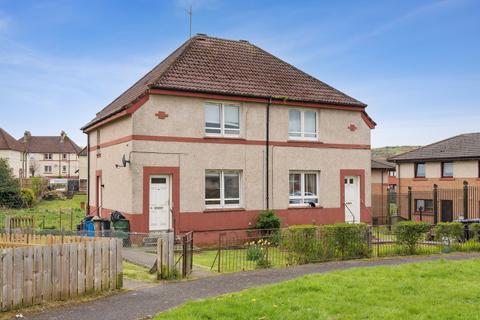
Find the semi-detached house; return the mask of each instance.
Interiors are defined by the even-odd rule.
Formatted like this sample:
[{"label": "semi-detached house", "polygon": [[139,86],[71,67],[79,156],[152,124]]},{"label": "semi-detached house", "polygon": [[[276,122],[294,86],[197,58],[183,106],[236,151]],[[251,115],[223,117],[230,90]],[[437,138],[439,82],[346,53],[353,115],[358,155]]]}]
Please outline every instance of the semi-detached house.
[{"label": "semi-detached house", "polygon": [[301,224],[321,224],[347,221],[370,222],[370,131],[376,125],[365,111],[366,104],[352,98],[246,41],[235,41],[197,35],[186,42],[109,105],[99,112],[93,120],[81,129],[88,135],[89,151],[89,209],[91,214],[106,216],[116,209],[130,218],[133,231],[149,232],[175,229],[176,233],[188,231],[209,231],[246,228],[255,223],[258,212],[263,209],[274,209],[282,219],[284,225]]}]

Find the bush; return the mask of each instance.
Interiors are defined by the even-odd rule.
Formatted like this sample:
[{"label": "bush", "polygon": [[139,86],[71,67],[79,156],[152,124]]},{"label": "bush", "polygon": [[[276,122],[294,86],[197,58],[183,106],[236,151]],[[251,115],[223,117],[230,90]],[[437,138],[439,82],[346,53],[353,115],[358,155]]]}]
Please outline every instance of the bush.
[{"label": "bush", "polygon": [[473,223],[469,225],[469,231],[472,238],[476,241],[480,241],[480,223]]},{"label": "bush", "polygon": [[334,255],[343,259],[367,257],[370,256],[369,239],[369,230],[367,224],[360,224],[338,223],[340,224],[326,225],[322,227],[327,238],[334,251]]},{"label": "bush", "polygon": [[338,224],[320,226],[310,225],[300,225],[289,227],[284,233],[282,239],[282,248],[288,252],[288,262],[291,264],[302,264],[330,260],[337,258],[343,259],[367,257],[370,256],[369,237],[369,230],[367,225],[363,224],[353,224],[342,223]]},{"label": "bush", "polygon": [[441,222],[436,225],[434,229],[435,235],[435,239],[441,241],[448,241],[448,245],[452,241],[461,241],[464,237],[464,225],[459,222]]},{"label": "bush", "polygon": [[44,200],[65,200],[66,198],[64,193],[60,191],[54,190],[53,190],[45,193],[43,197]]},{"label": "bush", "polygon": [[255,227],[257,229],[279,229],[281,225],[281,221],[279,217],[276,215],[274,210],[263,210],[259,213]]},{"label": "bush", "polygon": [[320,227],[313,225],[296,225],[290,227],[283,232],[281,243],[282,246],[288,253],[287,259],[290,264],[304,264],[318,260],[322,254],[317,242],[317,235]]},{"label": "bush", "polygon": [[425,222],[403,221],[396,224],[395,227],[394,232],[396,236],[396,241],[398,244],[406,247],[409,254],[415,254],[416,249],[416,245],[419,240],[424,238],[429,229],[429,225]]},{"label": "bush", "polygon": [[30,207],[34,204],[35,198],[36,200],[35,194],[33,190],[28,188],[22,188],[21,190],[21,194],[22,206],[25,207]]},{"label": "bush", "polygon": [[31,179],[30,177],[31,184],[31,188],[33,191],[35,195],[35,198],[39,198],[43,193],[46,188],[46,185],[44,181],[41,177],[32,177]]},{"label": "bush", "polygon": [[22,201],[20,193],[20,187],[17,179],[13,175],[12,171],[9,166],[7,160],[0,158],[0,207],[15,208],[21,207]]}]

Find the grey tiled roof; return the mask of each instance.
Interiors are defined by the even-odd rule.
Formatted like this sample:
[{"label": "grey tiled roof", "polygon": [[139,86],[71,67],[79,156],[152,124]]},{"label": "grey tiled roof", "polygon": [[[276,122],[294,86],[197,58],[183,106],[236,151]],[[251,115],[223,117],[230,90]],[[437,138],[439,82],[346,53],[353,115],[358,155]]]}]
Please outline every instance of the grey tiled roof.
[{"label": "grey tiled roof", "polygon": [[480,133],[470,133],[456,136],[419,148],[415,150],[391,157],[387,160],[398,162],[412,161],[429,160],[438,160],[447,159],[451,160],[458,159],[480,159]]},{"label": "grey tiled roof", "polygon": [[385,160],[376,159],[372,159],[371,162],[371,169],[383,169],[394,170],[396,166],[395,163],[389,162]]},{"label": "grey tiled roof", "polygon": [[186,42],[163,61],[96,115],[94,119],[83,128],[85,128],[123,110],[146,92],[149,88],[180,90],[184,91],[257,97],[281,97],[290,100],[352,106],[365,107],[365,104],[355,99],[298,69],[256,46],[246,41],[238,41],[215,38],[204,35],[197,35]]}]

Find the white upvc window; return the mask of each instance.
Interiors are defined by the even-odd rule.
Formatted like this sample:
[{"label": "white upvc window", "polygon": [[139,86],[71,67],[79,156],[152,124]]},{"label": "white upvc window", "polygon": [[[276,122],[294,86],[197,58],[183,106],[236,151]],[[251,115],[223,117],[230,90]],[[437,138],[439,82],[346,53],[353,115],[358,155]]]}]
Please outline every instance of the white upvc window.
[{"label": "white upvc window", "polygon": [[205,131],[206,135],[211,136],[223,136],[240,137],[240,105],[217,103],[212,103],[210,102],[205,104]]},{"label": "white upvc window", "polygon": [[304,171],[291,171],[289,175],[289,202],[290,206],[302,206],[315,204],[316,207],[319,203],[319,176],[318,172]]},{"label": "white upvc window", "polygon": [[44,173],[52,173],[52,166],[48,165],[49,166],[44,166]]},{"label": "white upvc window", "polygon": [[53,158],[53,157],[52,153],[45,153],[44,156],[44,160],[52,160]]},{"label": "white upvc window", "polygon": [[231,170],[207,170],[205,174],[205,202],[206,208],[239,208],[241,205],[241,171]]},{"label": "white upvc window", "polygon": [[67,166],[63,165],[62,168],[62,172],[65,173],[67,172]]},{"label": "white upvc window", "polygon": [[289,139],[294,140],[318,140],[318,116],[317,111],[305,109],[289,109]]}]

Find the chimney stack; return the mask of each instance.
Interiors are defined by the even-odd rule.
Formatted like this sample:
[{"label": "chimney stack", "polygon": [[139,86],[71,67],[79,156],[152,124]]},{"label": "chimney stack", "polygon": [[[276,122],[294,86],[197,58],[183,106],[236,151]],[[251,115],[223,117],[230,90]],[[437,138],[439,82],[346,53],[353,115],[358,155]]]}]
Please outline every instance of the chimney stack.
[{"label": "chimney stack", "polygon": [[65,131],[62,130],[60,134],[60,141],[63,143],[67,135]]},{"label": "chimney stack", "polygon": [[24,133],[24,138],[23,136],[24,143],[28,143],[29,139],[30,141],[31,135],[30,131],[26,130]]}]

